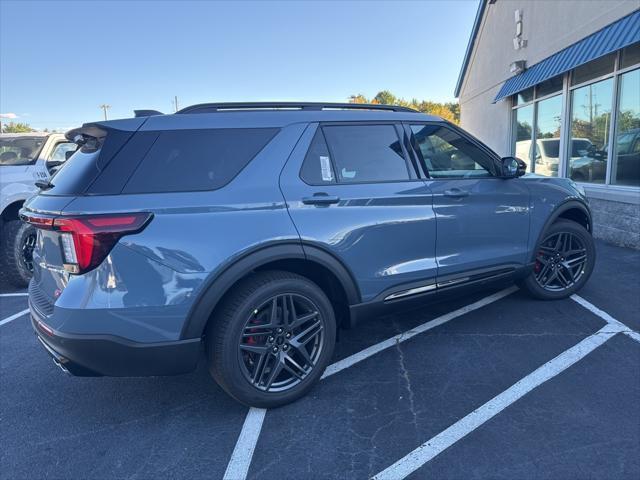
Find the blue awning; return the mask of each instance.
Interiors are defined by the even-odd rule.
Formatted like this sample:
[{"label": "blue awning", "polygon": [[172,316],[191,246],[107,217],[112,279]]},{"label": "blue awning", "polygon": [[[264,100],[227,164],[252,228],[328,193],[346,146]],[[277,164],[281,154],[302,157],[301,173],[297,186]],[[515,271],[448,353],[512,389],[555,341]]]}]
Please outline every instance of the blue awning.
[{"label": "blue awning", "polygon": [[632,44],[640,41],[640,9],[632,13],[538,63],[532,66],[520,74],[507,80],[504,84],[495,98],[494,102],[515,94],[541,82],[566,72],[581,65]]}]

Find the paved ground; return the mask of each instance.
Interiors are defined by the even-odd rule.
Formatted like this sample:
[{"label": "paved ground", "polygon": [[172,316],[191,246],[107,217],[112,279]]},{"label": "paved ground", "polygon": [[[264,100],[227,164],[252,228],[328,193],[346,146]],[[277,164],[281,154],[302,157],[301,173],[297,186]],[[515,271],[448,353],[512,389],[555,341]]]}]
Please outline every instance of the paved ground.
[{"label": "paved ground", "polygon": [[[367,478],[386,471],[379,478],[554,478],[640,479],[640,334],[640,281],[640,253],[598,243],[599,256],[594,276],[579,295],[603,312],[591,311],[573,300],[537,302],[516,291],[500,299],[491,291],[401,314],[376,319],[342,335],[334,361],[347,368],[323,380],[310,396],[290,406],[266,412],[254,409],[245,423],[248,409],[229,399],[209,378],[205,368],[181,377],[130,379],[68,377],[58,370],[35,340],[25,315],[0,326],[0,478],[223,478],[243,478],[246,467],[248,478]],[[27,297],[0,297],[0,322],[25,309]],[[375,354],[353,355],[400,333],[437,319],[407,341],[383,343]],[[487,304],[467,313],[446,314],[488,297]]]}]

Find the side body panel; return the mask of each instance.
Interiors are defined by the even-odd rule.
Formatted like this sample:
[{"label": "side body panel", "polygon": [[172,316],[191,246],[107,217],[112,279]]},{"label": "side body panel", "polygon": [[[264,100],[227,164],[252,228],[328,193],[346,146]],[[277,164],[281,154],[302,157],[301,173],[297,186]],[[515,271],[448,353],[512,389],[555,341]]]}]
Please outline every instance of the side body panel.
[{"label": "side body panel", "polygon": [[518,180],[526,184],[531,193],[530,201],[531,223],[528,249],[531,261],[533,257],[536,246],[546,227],[559,211],[570,208],[576,208],[587,212],[589,222],[591,221],[587,198],[576,186],[573,182],[567,179],[560,178],[544,177],[533,174],[528,174]]},{"label": "side body panel", "polygon": [[[380,183],[342,184],[315,186],[306,184],[300,177],[300,170],[309,146],[318,126],[315,122],[308,127],[292,154],[281,175],[280,184],[288,205],[290,214],[302,238],[303,246],[313,245],[329,252],[350,270],[358,285],[363,302],[417,285],[435,283],[436,272],[435,249],[435,239],[436,229],[431,192],[422,180]],[[318,193],[339,197],[338,203],[328,205],[310,205],[303,203],[302,199]]]},{"label": "side body panel", "polygon": [[[529,188],[519,179],[482,178],[470,179],[433,179],[427,182],[434,194],[434,209],[436,213],[438,230],[437,251],[439,282],[450,276],[481,269],[523,266],[526,262],[529,236]],[[451,192],[465,196],[450,196]]]}]

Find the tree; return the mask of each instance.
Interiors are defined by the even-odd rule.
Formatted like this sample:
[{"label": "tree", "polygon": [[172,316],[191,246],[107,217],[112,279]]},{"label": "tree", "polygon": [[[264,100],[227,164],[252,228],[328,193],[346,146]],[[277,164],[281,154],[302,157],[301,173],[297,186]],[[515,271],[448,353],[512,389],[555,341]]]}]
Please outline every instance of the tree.
[{"label": "tree", "polygon": [[349,103],[364,104],[369,103],[369,101],[364,95],[360,94],[355,94],[357,95],[351,95],[349,98]]},{"label": "tree", "polygon": [[2,129],[2,133],[22,133],[31,132],[35,131],[26,123],[20,123],[10,122],[4,125]]},{"label": "tree", "polygon": [[377,93],[372,100],[361,94],[352,95],[348,98],[350,103],[366,103],[388,105],[397,105],[410,108],[421,112],[438,116],[450,122],[458,124],[460,120],[460,111],[458,102],[452,102],[442,103],[424,100],[421,101],[415,98],[408,101],[403,98],[397,97],[388,90],[384,90]]},{"label": "tree", "polygon": [[379,91],[378,94],[374,97],[373,102],[374,103],[385,105],[392,105],[397,103],[398,99],[392,93],[387,90]]}]

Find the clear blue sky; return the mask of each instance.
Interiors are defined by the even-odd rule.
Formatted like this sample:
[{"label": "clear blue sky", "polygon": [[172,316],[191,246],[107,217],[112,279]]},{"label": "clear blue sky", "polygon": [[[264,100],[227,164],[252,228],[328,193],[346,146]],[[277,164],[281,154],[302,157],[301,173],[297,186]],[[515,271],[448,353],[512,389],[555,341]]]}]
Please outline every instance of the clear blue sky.
[{"label": "clear blue sky", "polygon": [[386,88],[400,97],[447,101],[451,99],[479,0],[459,1],[367,2],[178,2],[168,1],[110,2],[0,1],[0,113],[12,112],[35,128],[64,129],[103,117],[97,105],[110,104],[109,118],[130,117],[134,108],[149,108],[171,113],[173,96],[177,94],[180,106],[207,101],[256,101],[261,100],[346,101],[351,94],[362,93],[369,97]]}]

